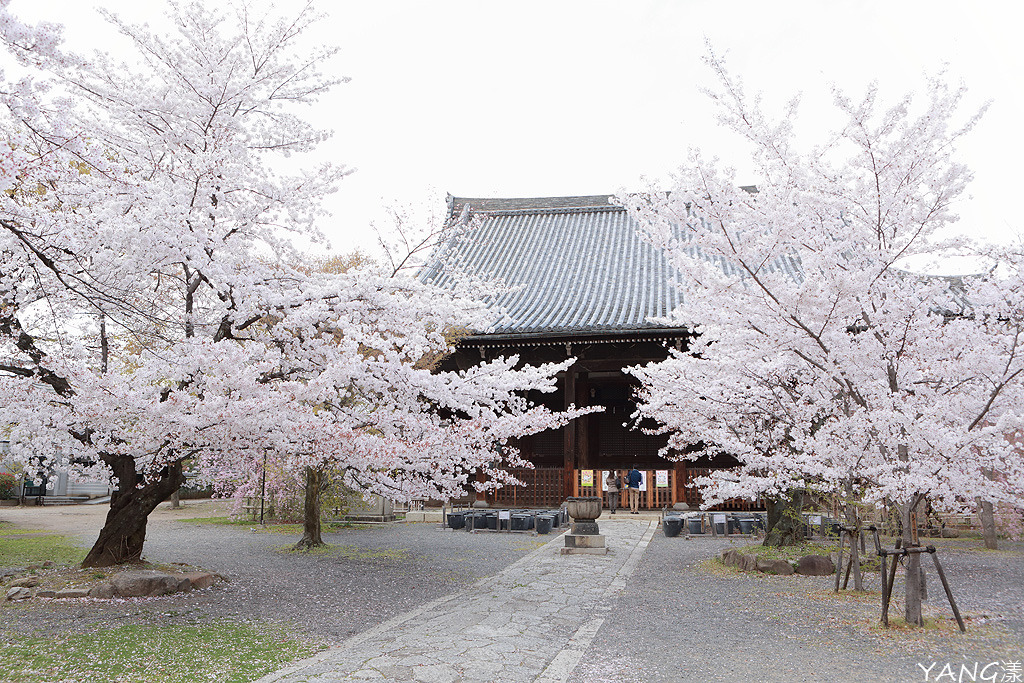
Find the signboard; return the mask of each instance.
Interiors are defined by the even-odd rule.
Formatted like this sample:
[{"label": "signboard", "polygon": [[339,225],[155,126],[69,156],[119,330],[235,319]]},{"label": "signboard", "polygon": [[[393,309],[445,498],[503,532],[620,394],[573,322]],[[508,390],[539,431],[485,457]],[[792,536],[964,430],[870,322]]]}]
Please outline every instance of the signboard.
[{"label": "signboard", "polygon": [[726,514],[713,514],[713,524],[726,524]]},{"label": "signboard", "polygon": [[581,470],[581,487],[590,487],[594,486],[594,470]]},{"label": "signboard", "polygon": [[641,476],[641,480],[639,490],[646,492],[648,483],[647,471],[640,471]]},{"label": "signboard", "polygon": [[511,510],[498,510],[498,519],[501,521],[506,520],[510,520]]},{"label": "signboard", "polygon": [[601,487],[602,491],[608,491],[608,486],[607,481],[610,471],[601,471]]},{"label": "signboard", "polygon": [[813,526],[817,526],[821,524],[822,520],[822,515],[813,515],[809,517],[809,523]]},{"label": "signboard", "polygon": [[669,484],[668,470],[656,470],[656,488],[667,488]]}]

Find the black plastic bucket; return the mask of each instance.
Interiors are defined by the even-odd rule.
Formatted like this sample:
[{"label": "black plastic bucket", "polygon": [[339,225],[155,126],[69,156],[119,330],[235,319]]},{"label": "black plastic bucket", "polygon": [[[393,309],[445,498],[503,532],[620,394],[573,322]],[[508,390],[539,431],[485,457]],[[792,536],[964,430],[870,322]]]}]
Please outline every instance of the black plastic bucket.
[{"label": "black plastic bucket", "polygon": [[691,534],[702,534],[701,521],[700,517],[691,517],[687,519],[688,532]]},{"label": "black plastic bucket", "polygon": [[663,530],[666,537],[675,537],[679,535],[682,529],[682,519],[678,517],[665,517],[662,522]]},{"label": "black plastic bucket", "polygon": [[536,516],[536,530],[538,534],[547,534],[551,532],[552,528],[553,516],[546,514]]},{"label": "black plastic bucket", "polygon": [[454,529],[463,529],[466,525],[466,513],[462,512],[451,512],[453,513],[448,513],[447,518],[448,527]]}]

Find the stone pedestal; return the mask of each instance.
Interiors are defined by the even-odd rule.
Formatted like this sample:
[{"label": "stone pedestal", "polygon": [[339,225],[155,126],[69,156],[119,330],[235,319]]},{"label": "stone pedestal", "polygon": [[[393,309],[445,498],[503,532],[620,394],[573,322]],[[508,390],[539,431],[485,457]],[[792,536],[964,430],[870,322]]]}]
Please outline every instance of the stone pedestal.
[{"label": "stone pedestal", "polygon": [[598,534],[575,534],[571,533],[565,535],[565,547],[561,549],[561,554],[593,554],[602,555],[607,554],[608,549],[605,545],[605,536]]},{"label": "stone pedestal", "polygon": [[565,547],[561,549],[561,554],[606,554],[605,537],[599,533],[599,529],[596,519],[601,515],[601,497],[577,497],[567,499],[567,508],[573,522],[570,532],[565,535]]}]

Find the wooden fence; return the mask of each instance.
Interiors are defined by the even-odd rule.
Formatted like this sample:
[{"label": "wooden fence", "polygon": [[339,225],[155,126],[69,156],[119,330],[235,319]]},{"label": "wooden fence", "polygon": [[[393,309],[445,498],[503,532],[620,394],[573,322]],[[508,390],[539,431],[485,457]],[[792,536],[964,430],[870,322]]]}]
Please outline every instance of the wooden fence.
[{"label": "wooden fence", "polygon": [[[508,471],[525,484],[518,486],[506,486],[488,495],[488,501],[492,506],[516,508],[553,507],[561,504],[568,495],[579,496],[599,496],[607,500],[603,491],[603,481],[608,471],[596,470],[573,470],[569,472],[562,468],[516,468]],[[645,486],[640,495],[640,505],[642,509],[657,510],[672,506],[678,502],[685,502],[693,509],[698,509],[701,502],[700,494],[692,485],[693,479],[708,474],[711,470],[703,468],[683,468],[679,473],[675,469],[655,470],[643,470]],[[715,507],[714,510],[737,511],[748,511],[756,507],[751,501],[736,499]],[[628,508],[628,494],[623,490],[620,499],[620,507]]]}]

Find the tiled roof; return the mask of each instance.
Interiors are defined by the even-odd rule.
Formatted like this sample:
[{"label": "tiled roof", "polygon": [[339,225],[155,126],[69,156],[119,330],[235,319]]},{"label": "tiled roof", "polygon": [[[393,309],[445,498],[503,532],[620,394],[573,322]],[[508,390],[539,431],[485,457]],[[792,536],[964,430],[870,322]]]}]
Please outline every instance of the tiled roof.
[{"label": "tiled roof", "polygon": [[511,288],[492,303],[494,310],[506,313],[488,333],[496,335],[523,335],[609,333],[662,329],[663,325],[651,322],[649,318],[664,316],[680,302],[678,273],[659,250],[642,240],[635,225],[623,208],[610,204],[610,195],[578,197],[502,199],[450,198],[450,217],[472,226],[454,237],[421,272],[421,278],[443,286],[453,280],[442,264],[453,256],[468,272],[502,281]]}]

